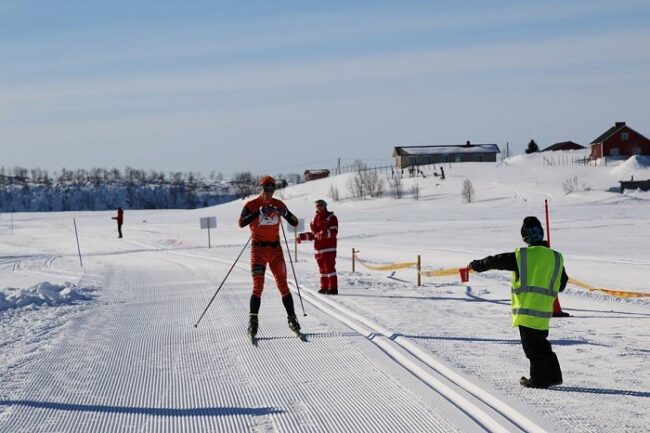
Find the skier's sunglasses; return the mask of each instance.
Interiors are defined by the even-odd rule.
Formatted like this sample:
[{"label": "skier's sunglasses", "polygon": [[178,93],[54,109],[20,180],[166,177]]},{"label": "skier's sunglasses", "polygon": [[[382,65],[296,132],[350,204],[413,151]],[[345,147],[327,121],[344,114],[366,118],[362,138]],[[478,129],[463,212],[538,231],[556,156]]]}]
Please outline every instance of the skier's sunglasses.
[{"label": "skier's sunglasses", "polygon": [[270,183],[268,184],[264,184],[262,187],[264,191],[268,192],[275,191],[276,188],[274,184],[270,184]]}]

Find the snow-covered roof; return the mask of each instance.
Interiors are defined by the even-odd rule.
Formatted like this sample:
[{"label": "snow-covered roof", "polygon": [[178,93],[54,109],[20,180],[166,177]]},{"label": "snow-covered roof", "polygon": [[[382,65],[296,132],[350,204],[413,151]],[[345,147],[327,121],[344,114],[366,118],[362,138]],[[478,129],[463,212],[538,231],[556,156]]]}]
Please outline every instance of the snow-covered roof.
[{"label": "snow-covered roof", "polygon": [[442,145],[420,146],[413,146],[395,147],[394,155],[423,155],[446,154],[473,153],[501,153],[497,144],[466,144],[464,145]]}]

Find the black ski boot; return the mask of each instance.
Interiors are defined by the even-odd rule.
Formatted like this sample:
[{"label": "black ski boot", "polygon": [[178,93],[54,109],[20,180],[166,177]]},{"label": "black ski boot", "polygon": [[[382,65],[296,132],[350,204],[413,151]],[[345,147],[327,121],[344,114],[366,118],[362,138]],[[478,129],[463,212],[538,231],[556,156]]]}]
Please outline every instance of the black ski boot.
[{"label": "black ski boot", "polygon": [[253,341],[256,337],[256,335],[258,331],[258,316],[255,314],[251,314],[249,320],[248,330],[247,331],[249,336]]},{"label": "black ski boot", "polygon": [[292,315],[288,316],[288,323],[289,327],[295,334],[299,339],[303,341],[307,341],[307,339],[306,335],[301,332],[301,328],[299,323],[295,315]]},{"label": "black ski boot", "polygon": [[288,316],[288,323],[289,327],[295,334],[300,335],[301,333],[301,328],[296,316],[295,315],[292,315]]}]

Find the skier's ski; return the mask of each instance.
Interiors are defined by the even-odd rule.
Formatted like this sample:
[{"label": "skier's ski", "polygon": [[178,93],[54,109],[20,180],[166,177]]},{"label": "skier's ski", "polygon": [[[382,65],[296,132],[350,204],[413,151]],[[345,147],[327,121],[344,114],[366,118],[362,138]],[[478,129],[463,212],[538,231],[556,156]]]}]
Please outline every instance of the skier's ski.
[{"label": "skier's ski", "polygon": [[249,339],[253,346],[257,347],[258,345],[258,340],[256,336],[257,335],[250,334],[252,333],[247,333],[247,335]]},{"label": "skier's ski", "polygon": [[302,341],[307,342],[307,336],[301,332],[299,331],[294,331],[295,335]]}]

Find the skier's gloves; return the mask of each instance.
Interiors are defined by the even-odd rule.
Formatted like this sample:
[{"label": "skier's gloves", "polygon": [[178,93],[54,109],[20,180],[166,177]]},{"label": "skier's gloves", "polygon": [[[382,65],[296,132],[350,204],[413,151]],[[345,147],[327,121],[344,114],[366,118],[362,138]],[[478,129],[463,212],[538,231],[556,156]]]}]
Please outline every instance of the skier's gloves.
[{"label": "skier's gloves", "polygon": [[480,267],[480,261],[476,260],[474,260],[470,262],[467,267],[471,270],[476,270],[477,267]]},{"label": "skier's gloves", "polygon": [[272,215],[277,211],[275,207],[271,205],[263,205],[261,209],[261,213],[267,216],[271,216]]},{"label": "skier's gloves", "polygon": [[283,217],[286,217],[288,214],[288,209],[285,207],[281,208],[279,208],[278,211]]}]

